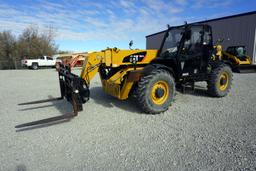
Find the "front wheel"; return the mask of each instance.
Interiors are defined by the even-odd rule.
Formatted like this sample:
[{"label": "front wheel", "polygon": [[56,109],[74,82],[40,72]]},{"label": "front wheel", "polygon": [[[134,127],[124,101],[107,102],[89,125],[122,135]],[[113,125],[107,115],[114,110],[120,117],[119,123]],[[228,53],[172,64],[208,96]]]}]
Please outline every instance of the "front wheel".
[{"label": "front wheel", "polygon": [[222,64],[220,65],[214,69],[210,75],[208,82],[207,81],[208,92],[211,96],[218,97],[222,97],[226,96],[229,92],[231,88],[232,81],[232,77],[233,77],[231,68],[228,65]]},{"label": "front wheel", "polygon": [[136,92],[136,97],[137,103],[142,110],[146,113],[155,114],[163,112],[167,110],[171,104],[173,100],[175,91],[175,83],[173,77],[166,70],[160,69],[155,69],[148,74],[142,77],[138,83],[138,86]]}]

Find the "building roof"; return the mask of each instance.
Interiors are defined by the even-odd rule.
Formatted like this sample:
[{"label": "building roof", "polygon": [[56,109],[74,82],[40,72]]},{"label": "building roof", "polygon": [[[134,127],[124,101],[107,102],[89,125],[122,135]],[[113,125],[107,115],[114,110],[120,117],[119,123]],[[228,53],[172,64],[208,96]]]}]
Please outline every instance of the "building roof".
[{"label": "building roof", "polygon": [[[248,12],[234,15],[222,17],[208,20],[200,21],[192,23],[189,24],[202,23],[203,23],[215,21],[227,19],[237,17],[245,16],[249,15],[256,14],[256,11],[250,11],[252,12]],[[167,29],[153,34],[147,35],[146,38],[152,36],[159,34],[160,34],[166,31]]]}]

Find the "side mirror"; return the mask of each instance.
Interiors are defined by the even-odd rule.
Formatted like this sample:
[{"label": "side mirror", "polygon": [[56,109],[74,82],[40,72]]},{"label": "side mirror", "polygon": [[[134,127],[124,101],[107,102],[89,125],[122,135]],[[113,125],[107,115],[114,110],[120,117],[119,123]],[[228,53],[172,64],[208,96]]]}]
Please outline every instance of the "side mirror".
[{"label": "side mirror", "polygon": [[130,50],[133,44],[133,40],[132,39],[129,43],[129,48]]},{"label": "side mirror", "polygon": [[171,28],[169,24],[167,24],[167,30],[165,36],[166,37],[170,36],[169,35],[169,32],[170,28]]}]

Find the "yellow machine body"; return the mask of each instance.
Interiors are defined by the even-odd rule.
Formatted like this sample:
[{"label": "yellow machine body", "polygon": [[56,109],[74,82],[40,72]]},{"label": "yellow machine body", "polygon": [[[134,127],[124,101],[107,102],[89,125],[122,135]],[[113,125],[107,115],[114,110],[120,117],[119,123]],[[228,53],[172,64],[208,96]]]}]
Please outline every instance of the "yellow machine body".
[{"label": "yellow machine body", "polygon": [[227,60],[232,62],[234,66],[235,65],[251,65],[251,61],[249,56],[245,56],[247,57],[243,59],[245,60],[241,60],[236,56],[231,54],[225,51],[221,52],[223,53],[222,56],[223,60]]},{"label": "yellow machine body", "polygon": [[[152,60],[156,58],[158,50],[122,50],[115,48],[109,48],[99,52],[95,52],[89,53],[87,58],[86,58],[81,72],[80,77],[88,83],[89,85],[90,81],[99,72],[101,80],[103,89],[106,93],[118,98],[118,99],[123,100],[127,99],[129,95],[131,89],[135,82],[138,82],[140,74],[144,67],[144,65],[149,64]],[[104,66],[104,69],[113,68],[121,68],[116,72],[112,76],[108,78],[104,78],[99,71],[99,66]],[[133,58],[136,62],[136,67],[131,60]]]},{"label": "yellow machine body", "polygon": [[213,60],[222,60],[222,55],[223,57],[222,50],[222,46],[219,44],[218,44],[214,46],[215,51],[216,49],[215,59]]}]

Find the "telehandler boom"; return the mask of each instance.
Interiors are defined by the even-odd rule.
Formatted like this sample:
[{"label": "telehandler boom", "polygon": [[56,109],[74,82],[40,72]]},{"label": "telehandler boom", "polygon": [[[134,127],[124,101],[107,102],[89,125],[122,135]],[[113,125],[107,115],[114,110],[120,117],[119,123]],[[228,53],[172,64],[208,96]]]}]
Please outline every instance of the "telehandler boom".
[{"label": "telehandler boom", "polygon": [[[84,63],[80,76],[73,74],[68,66],[62,65],[59,69],[59,80],[61,93],[61,97],[48,100],[57,100],[65,98],[73,105],[74,113],[46,119],[15,126],[19,128],[63,120],[70,119],[78,114],[78,112],[83,110],[83,104],[89,100],[90,94],[89,90],[90,82],[97,73],[99,73],[103,90],[107,93],[121,100],[124,100],[131,96],[134,96],[138,105],[144,113],[155,114],[163,112],[167,110],[173,101],[176,85],[183,87],[190,84],[194,88],[194,83],[200,81],[206,81],[208,92],[211,96],[218,97],[222,97],[227,95],[231,87],[232,76],[232,72],[230,67],[226,65],[220,60],[215,61],[215,55],[212,40],[212,31],[210,26],[202,24],[184,25],[175,27],[168,27],[161,44],[161,47],[157,50],[123,50],[116,48],[110,48],[97,52],[89,53]],[[46,102],[47,100],[25,103],[20,105],[23,105]]]}]

